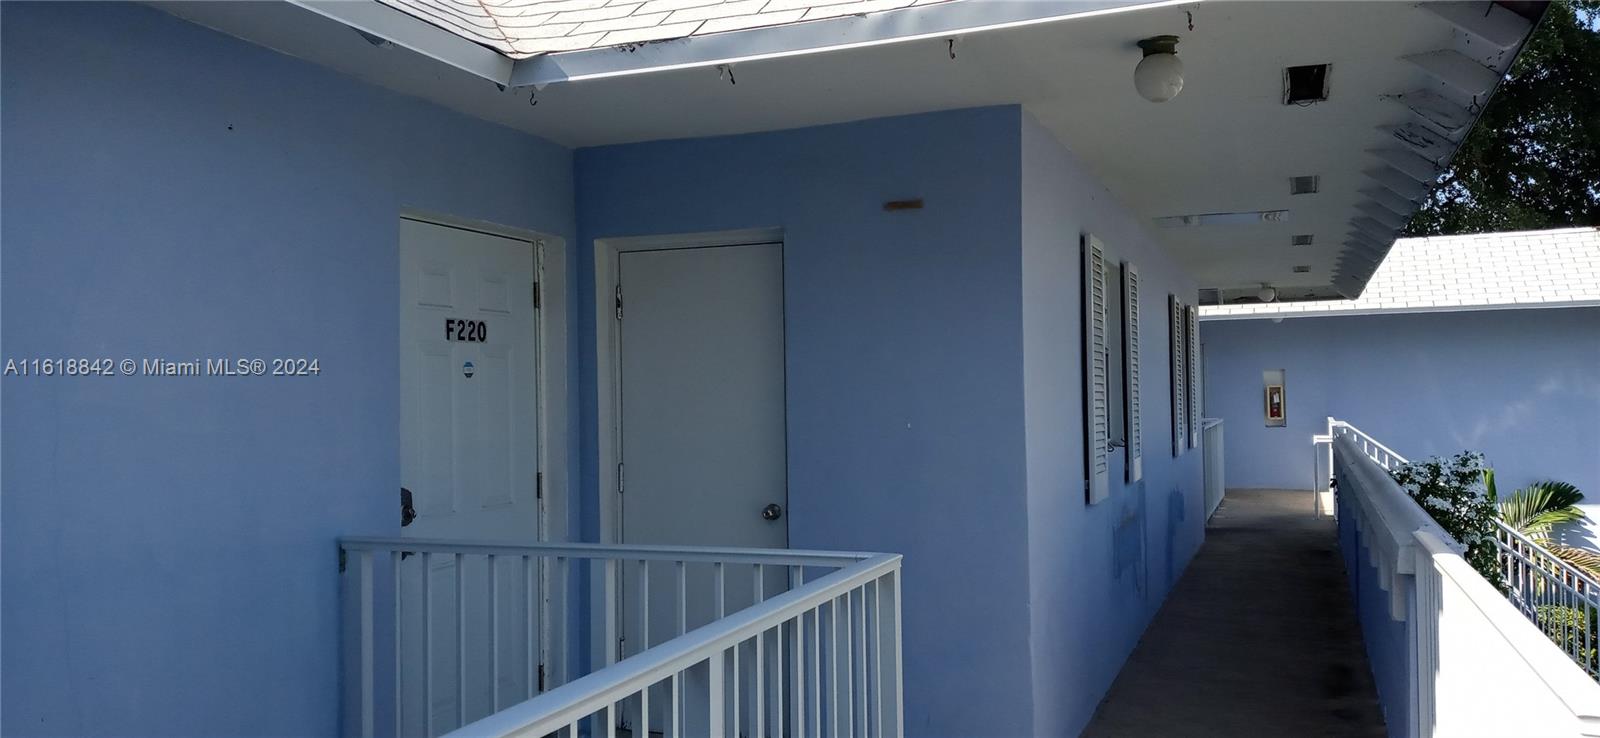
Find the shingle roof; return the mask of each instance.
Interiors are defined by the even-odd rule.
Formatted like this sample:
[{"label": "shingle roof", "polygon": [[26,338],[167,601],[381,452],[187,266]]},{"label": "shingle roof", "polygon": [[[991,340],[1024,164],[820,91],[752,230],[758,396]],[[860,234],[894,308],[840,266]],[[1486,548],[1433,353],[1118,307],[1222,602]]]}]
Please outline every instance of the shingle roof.
[{"label": "shingle roof", "polygon": [[1356,300],[1291,302],[1200,307],[1200,315],[1204,320],[1332,314],[1413,312],[1492,309],[1510,307],[1561,307],[1579,305],[1600,305],[1600,228],[1583,228],[1402,239],[1395,242],[1385,261],[1376,270],[1363,294]]},{"label": "shingle roof", "polygon": [[378,0],[384,4],[516,59],[542,54],[632,44],[876,12],[954,0]]}]

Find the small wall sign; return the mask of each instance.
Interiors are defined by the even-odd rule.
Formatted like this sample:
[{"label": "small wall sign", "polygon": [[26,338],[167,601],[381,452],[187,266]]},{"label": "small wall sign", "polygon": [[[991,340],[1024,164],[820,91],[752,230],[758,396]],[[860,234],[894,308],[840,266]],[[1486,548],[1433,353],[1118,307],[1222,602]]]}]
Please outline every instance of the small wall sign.
[{"label": "small wall sign", "polygon": [[487,339],[487,321],[445,318],[445,337],[447,341],[484,343]]},{"label": "small wall sign", "polygon": [[475,373],[475,365],[470,361],[466,361],[463,365],[462,371],[464,376],[469,379],[473,377]]}]

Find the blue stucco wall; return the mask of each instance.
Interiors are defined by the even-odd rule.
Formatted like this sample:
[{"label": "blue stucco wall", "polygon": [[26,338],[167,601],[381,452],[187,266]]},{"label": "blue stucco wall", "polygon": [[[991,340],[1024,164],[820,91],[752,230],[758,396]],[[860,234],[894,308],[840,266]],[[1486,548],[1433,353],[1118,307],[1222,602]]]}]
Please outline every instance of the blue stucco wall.
[{"label": "blue stucco wall", "polygon": [[[1312,481],[1310,436],[1324,432],[1328,414],[1349,421],[1409,458],[1451,454],[1467,449],[1482,451],[1496,470],[1499,489],[1506,493],[1537,479],[1566,480],[1587,491],[1592,501],[1600,495],[1600,307],[1284,319],[1280,324],[1264,320],[1205,321],[1202,326],[1206,363],[1206,414],[1225,419],[1228,487],[1309,489]],[[1286,369],[1287,428],[1264,428],[1261,405],[1262,369]]]},{"label": "blue stucco wall", "polygon": [[570,152],[216,33],[140,5],[4,4],[0,9],[3,85],[3,344],[4,358],[125,357],[317,357],[323,373],[314,379],[6,378],[3,385],[3,619],[0,694],[5,735],[330,735],[339,729],[336,535],[398,531],[397,216],[408,206],[573,236]]},{"label": "blue stucco wall", "polygon": [[[892,551],[904,553],[904,647],[907,734],[916,736],[1031,735],[1021,375],[1019,114],[1016,108],[991,108],[895,118],[772,133],[585,149],[577,152],[579,228],[585,254],[595,238],[769,227],[784,228],[790,543],[797,547]],[[594,385],[583,386],[585,500],[595,499]],[[580,323],[585,378],[593,376],[593,307]],[[585,257],[577,305],[593,306],[592,258]],[[883,202],[920,197],[927,205],[920,211],[885,212]],[[586,511],[586,533],[598,534],[593,507]]]},{"label": "blue stucco wall", "polygon": [[[1035,735],[1075,735],[1085,726],[1143,631],[1203,539],[1204,521],[1200,451],[1172,457],[1167,295],[1193,296],[1195,284],[1166,256],[1140,224],[1088,172],[1080,161],[1029,115],[1024,115],[1022,133],[1023,211],[1023,288],[1030,607]],[[1112,453],[1110,496],[1093,506],[1085,504],[1081,334],[1082,291],[1079,233],[1092,232],[1106,244],[1108,260],[1133,262],[1141,276],[1143,480],[1126,484],[1124,453]]]}]

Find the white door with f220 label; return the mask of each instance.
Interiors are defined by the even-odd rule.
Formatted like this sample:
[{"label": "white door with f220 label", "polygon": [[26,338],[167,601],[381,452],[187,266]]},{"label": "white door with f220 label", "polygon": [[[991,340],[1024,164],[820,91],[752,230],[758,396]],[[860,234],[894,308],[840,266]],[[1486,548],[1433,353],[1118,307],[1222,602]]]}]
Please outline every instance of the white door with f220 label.
[{"label": "white door with f220 label", "polygon": [[[413,538],[532,543],[541,539],[539,386],[538,243],[411,219],[400,220],[400,349],[401,501],[402,535]],[[544,576],[536,561],[506,556],[492,566],[487,556],[407,555],[401,565],[401,734],[434,736],[530,697],[536,689],[541,655]],[[424,633],[431,633],[431,664],[424,670],[430,646]]]}]

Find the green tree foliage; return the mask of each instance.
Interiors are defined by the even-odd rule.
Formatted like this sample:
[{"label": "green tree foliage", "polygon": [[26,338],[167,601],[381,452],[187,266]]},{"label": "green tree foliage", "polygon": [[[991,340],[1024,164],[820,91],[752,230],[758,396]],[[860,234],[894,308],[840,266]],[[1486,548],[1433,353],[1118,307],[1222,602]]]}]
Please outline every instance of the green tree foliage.
[{"label": "green tree foliage", "polygon": [[1570,226],[1600,226],[1600,0],[1567,0],[1551,3],[1545,17],[1443,175],[1429,199],[1408,225],[1406,236],[1542,229]]}]

